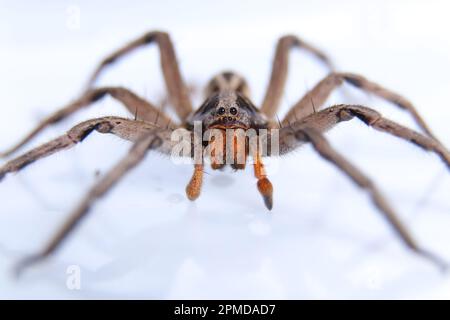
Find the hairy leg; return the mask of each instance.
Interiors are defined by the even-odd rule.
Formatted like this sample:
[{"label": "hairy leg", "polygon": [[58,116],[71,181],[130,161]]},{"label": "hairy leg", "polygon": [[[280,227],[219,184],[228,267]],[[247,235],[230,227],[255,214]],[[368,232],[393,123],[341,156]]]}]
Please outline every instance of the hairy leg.
[{"label": "hairy leg", "polygon": [[280,130],[280,154],[286,153],[305,142],[295,137],[297,131],[306,128],[312,128],[320,132],[324,132],[330,129],[340,122],[349,120],[355,117],[377,130],[396,136],[412,143],[426,150],[436,153],[450,169],[450,153],[441,143],[434,139],[419,133],[390,120],[382,117],[380,113],[372,109],[357,105],[343,105],[330,107],[305,118],[292,123]]},{"label": "hairy leg", "polygon": [[40,253],[28,257],[21,261],[16,267],[16,275],[20,275],[23,270],[31,265],[36,263],[42,260],[54,252],[63,242],[79,223],[87,214],[95,202],[104,195],[128,172],[143,160],[149,149],[155,149],[161,146],[163,142],[161,138],[151,132],[138,139],[125,157],[119,162],[96,183],[89,191],[75,209],[71,212],[70,217],[60,230]]},{"label": "hairy leg", "polygon": [[159,31],[151,31],[132,41],[123,47],[117,50],[105,58],[95,70],[88,81],[87,89],[91,88],[104,69],[115,62],[120,58],[138,48],[154,42],[158,45],[160,52],[160,58],[162,70],[168,93],[168,94],[177,114],[183,122],[192,111],[192,107],[189,96],[189,91],[182,78],[179,68],[174,48],[170,38],[167,33]]},{"label": "hairy leg", "polygon": [[129,141],[136,141],[141,136],[149,134],[149,132],[158,132],[154,135],[165,142],[157,148],[158,151],[169,154],[171,149],[170,140],[171,129],[161,129],[150,123],[139,121],[135,121],[123,118],[115,117],[104,117],[102,118],[94,119],[83,122],[70,129],[67,133],[40,146],[35,148],[16,158],[11,160],[0,168],[0,181],[4,178],[6,174],[19,171],[28,165],[40,159],[51,155],[62,150],[68,149],[81,142],[90,134],[95,131],[102,133],[111,133]]},{"label": "hairy leg", "polygon": [[293,35],[287,35],[280,38],[277,44],[275,56],[273,62],[272,70],[269,83],[266,92],[261,108],[261,110],[269,119],[273,119],[275,116],[281,100],[287,78],[288,70],[288,55],[291,48],[296,47],[304,49],[311,53],[324,63],[331,71],[333,68],[330,61],[324,53]]},{"label": "hairy leg", "polygon": [[293,106],[282,121],[282,125],[287,125],[291,122],[301,119],[321,109],[329,95],[344,82],[348,83],[366,92],[371,93],[388,101],[405,110],[411,114],[415,121],[423,131],[429,136],[435,138],[433,134],[423,119],[410,101],[398,94],[375,83],[368,80],[360,75],[349,73],[339,73],[333,72],[321,81]]},{"label": "hairy leg", "polygon": [[173,127],[169,117],[150,103],[127,89],[120,87],[103,87],[89,90],[79,98],[55,112],[39,123],[35,129],[34,129],[18,143],[6,151],[0,154],[1,157],[9,156],[27,143],[44,129],[50,125],[60,122],[75,112],[96,102],[106,95],[109,95],[122,103],[131,113],[135,115],[137,119],[141,119],[155,124],[161,127]]},{"label": "hairy leg", "polygon": [[374,183],[361,171],[335,150],[331,146],[321,133],[317,130],[312,128],[304,128],[297,131],[296,138],[305,142],[311,142],[316,151],[324,158],[341,170],[360,187],[366,190],[370,195],[372,201],[392,226],[393,228],[407,246],[416,253],[436,264],[442,270],[446,270],[448,266],[446,262],[439,257],[428,251],[420,247],[406,228],[399,219],[396,213]]}]

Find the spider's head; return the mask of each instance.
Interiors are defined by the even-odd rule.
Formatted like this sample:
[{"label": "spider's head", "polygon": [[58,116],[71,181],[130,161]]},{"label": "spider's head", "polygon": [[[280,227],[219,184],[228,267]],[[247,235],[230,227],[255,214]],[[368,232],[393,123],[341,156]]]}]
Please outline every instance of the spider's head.
[{"label": "spider's head", "polygon": [[252,114],[254,114],[254,110],[252,110],[253,105],[240,94],[232,91],[226,91],[215,94],[217,98],[215,107],[210,109],[210,117],[206,118],[205,125],[208,128],[238,128],[247,129],[251,127]]},{"label": "spider's head", "polygon": [[211,129],[215,128],[220,129],[226,129],[230,128],[235,129],[240,128],[245,130],[251,128],[259,128],[265,125],[266,121],[257,108],[243,95],[235,91],[229,90],[213,93],[193,115],[189,122],[200,121],[202,122],[204,129]]}]

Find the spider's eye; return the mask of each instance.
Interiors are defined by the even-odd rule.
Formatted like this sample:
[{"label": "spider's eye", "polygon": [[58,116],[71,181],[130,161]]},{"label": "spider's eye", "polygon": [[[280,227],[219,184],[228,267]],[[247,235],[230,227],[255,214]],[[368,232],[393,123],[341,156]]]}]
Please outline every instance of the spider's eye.
[{"label": "spider's eye", "polygon": [[219,115],[223,115],[225,113],[225,109],[226,108],[223,107],[219,108],[218,113]]},{"label": "spider's eye", "polygon": [[232,115],[236,115],[237,113],[237,109],[234,107],[233,106],[230,110],[230,112]]}]

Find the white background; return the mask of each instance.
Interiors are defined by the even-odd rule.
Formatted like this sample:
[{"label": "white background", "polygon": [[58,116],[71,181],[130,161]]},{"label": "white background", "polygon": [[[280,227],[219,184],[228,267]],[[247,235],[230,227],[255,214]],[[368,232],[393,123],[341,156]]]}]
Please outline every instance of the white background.
[{"label": "white background", "polygon": [[[167,157],[152,154],[97,205],[56,255],[15,281],[10,276],[12,264],[25,255],[39,250],[65,220],[70,210],[94,182],[96,171],[105,172],[126,153],[130,144],[113,136],[94,134],[82,144],[34,164],[19,174],[8,176],[0,185],[0,298],[394,298],[450,298],[450,274],[440,274],[434,266],[406,249],[370,202],[369,197],[307,146],[274,163],[270,177],[275,187],[274,210],[268,214],[257,191],[251,168],[243,172],[214,172],[208,168],[202,196],[194,204],[185,199],[184,188],[192,173],[192,166],[172,164]],[[169,31],[175,44],[182,72],[187,82],[201,88],[213,74],[224,69],[233,69],[246,76],[252,88],[254,103],[260,104],[267,84],[276,39],[286,33],[293,33],[323,49],[333,59],[339,70],[356,72],[397,91],[413,101],[430,126],[446,145],[450,147],[450,79],[449,6],[447,1],[248,1],[125,1],[56,1],[34,2],[0,1],[0,145],[2,149],[10,146],[47,115],[77,96],[91,71],[106,54],[147,31],[157,29]],[[375,131],[356,120],[341,125],[327,135],[334,146],[370,175],[383,190],[421,244],[450,260],[450,205],[449,201],[450,179],[448,171],[438,158],[400,140]],[[158,101],[165,95],[156,48],[150,47],[139,51],[114,66],[101,79],[100,84],[124,85],[152,101]],[[309,56],[294,50],[291,55],[289,80],[280,115],[327,72]],[[55,137],[82,120],[103,115],[127,115],[118,103],[109,98],[47,130],[31,143],[26,149]],[[326,103],[351,102],[365,104],[404,124],[415,127],[410,117],[387,103],[345,86]],[[71,265],[79,266],[81,271],[81,290],[68,290],[66,269]],[[195,105],[202,101],[197,95]]]}]

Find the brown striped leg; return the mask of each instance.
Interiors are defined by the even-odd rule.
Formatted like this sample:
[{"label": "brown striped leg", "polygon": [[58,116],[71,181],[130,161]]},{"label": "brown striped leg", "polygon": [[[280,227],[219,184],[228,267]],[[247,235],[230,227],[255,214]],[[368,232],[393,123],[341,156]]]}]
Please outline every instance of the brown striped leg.
[{"label": "brown striped leg", "polygon": [[296,138],[305,142],[311,142],[316,151],[325,159],[330,162],[342,171],[360,187],[364,189],[370,194],[372,202],[380,211],[391,225],[395,231],[405,244],[412,250],[419,255],[431,261],[444,271],[448,268],[448,263],[436,255],[420,247],[404,225],[399,219],[396,213],[374,183],[361,171],[335,150],[318,130],[311,128],[303,128],[296,131]]},{"label": "brown striped leg", "polygon": [[123,47],[117,50],[105,58],[95,70],[89,80],[86,89],[90,89],[105,68],[115,62],[123,56],[138,48],[151,43],[157,43],[160,53],[160,58],[162,70],[168,93],[171,102],[174,107],[177,114],[183,122],[192,111],[192,107],[189,96],[189,91],[182,78],[179,68],[174,48],[170,38],[167,33],[159,31],[153,31],[145,34],[139,38],[132,41]]},{"label": "brown striped leg", "polygon": [[159,138],[164,140],[164,143],[158,150],[164,153],[170,154],[170,139],[171,129],[160,129],[152,124],[141,121],[137,121],[116,117],[103,117],[82,122],[71,129],[65,134],[31,150],[20,156],[7,162],[4,166],[0,167],[0,181],[4,178],[6,174],[19,171],[28,165],[40,159],[51,155],[62,150],[68,149],[81,142],[90,134],[94,131],[102,133],[110,133],[118,136],[126,140],[132,141],[136,141],[140,136],[156,131]]},{"label": "brown striped leg", "polygon": [[357,105],[337,105],[323,110],[291,124],[280,131],[280,154],[286,153],[298,146],[300,142],[295,139],[295,131],[306,127],[313,128],[320,132],[324,132],[332,128],[338,123],[342,121],[347,121],[355,117],[377,130],[396,136],[412,143],[426,150],[436,153],[450,169],[450,152],[440,143],[436,140],[392,121],[382,117],[380,113],[372,109]]},{"label": "brown striped leg", "polygon": [[270,79],[262,105],[261,110],[269,119],[273,119],[275,116],[283,94],[288,72],[288,56],[291,48],[296,47],[304,49],[320,59],[331,71],[333,68],[330,61],[324,53],[293,35],[286,35],[279,39],[277,45],[271,73]]},{"label": "brown striped leg", "polygon": [[415,121],[423,131],[429,136],[435,138],[435,137],[423,119],[410,101],[398,94],[375,83],[368,80],[360,75],[349,73],[339,73],[333,72],[321,81],[293,106],[282,121],[282,125],[287,125],[291,122],[295,122],[321,109],[329,95],[344,82],[348,83],[366,92],[371,93],[388,101],[410,113]]},{"label": "brown striped leg", "polygon": [[106,95],[109,95],[122,103],[137,119],[141,119],[155,124],[161,127],[171,127],[171,121],[169,117],[159,110],[149,102],[141,98],[129,90],[121,87],[103,87],[89,90],[81,97],[60,109],[39,123],[37,127],[34,129],[18,143],[8,150],[0,154],[1,157],[9,156],[27,143],[40,132],[47,127],[63,120],[80,109],[87,107],[101,99]]},{"label": "brown striped leg", "polygon": [[149,149],[154,149],[160,147],[163,142],[160,138],[150,133],[140,138],[134,144],[129,153],[108,172],[92,187],[79,204],[71,213],[68,221],[64,224],[62,228],[47,245],[42,252],[28,257],[24,259],[16,265],[15,271],[17,276],[21,274],[23,270],[47,257],[60,247],[63,242],[74,229],[87,214],[96,201],[103,196],[127,173],[143,160]]}]

